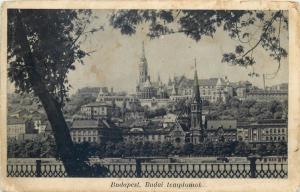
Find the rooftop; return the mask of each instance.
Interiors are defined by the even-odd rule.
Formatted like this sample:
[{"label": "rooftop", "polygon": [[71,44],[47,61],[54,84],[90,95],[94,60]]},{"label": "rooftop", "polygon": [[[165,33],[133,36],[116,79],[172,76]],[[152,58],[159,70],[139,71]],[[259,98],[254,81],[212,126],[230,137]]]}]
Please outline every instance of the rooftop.
[{"label": "rooftop", "polygon": [[98,107],[103,106],[107,107],[111,107],[113,106],[104,102],[91,102],[93,103],[89,103],[83,106],[86,107]]},{"label": "rooftop", "polygon": [[99,119],[75,119],[72,124],[72,128],[109,128],[113,127],[113,125],[112,123],[105,120]]}]

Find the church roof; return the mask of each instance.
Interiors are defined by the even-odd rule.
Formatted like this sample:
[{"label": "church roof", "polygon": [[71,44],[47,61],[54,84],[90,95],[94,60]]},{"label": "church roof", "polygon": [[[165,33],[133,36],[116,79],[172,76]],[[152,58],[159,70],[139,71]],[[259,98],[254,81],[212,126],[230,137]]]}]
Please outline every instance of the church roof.
[{"label": "church roof", "polygon": [[143,86],[145,88],[153,87],[152,86],[152,85],[149,78],[148,77],[146,81]]},{"label": "church roof", "polygon": [[[184,77],[179,78],[179,77],[174,78],[177,79],[178,79],[177,84],[178,87],[191,87],[189,88],[193,87],[194,80],[192,79],[188,79],[183,76]],[[198,79],[198,82],[200,87],[207,86],[216,86],[218,82],[218,78],[211,78],[207,79]],[[225,82],[223,78],[220,78],[221,84],[225,84]]]},{"label": "church roof", "polygon": [[225,85],[225,81],[223,80],[222,82],[221,78],[218,78],[216,85],[217,86],[221,86]]}]

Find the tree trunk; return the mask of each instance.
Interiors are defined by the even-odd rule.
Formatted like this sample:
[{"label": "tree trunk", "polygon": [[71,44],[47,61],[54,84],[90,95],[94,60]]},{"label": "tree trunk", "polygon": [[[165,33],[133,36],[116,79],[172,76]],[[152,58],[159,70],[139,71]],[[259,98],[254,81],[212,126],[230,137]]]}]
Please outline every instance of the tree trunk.
[{"label": "tree trunk", "polygon": [[68,127],[65,120],[61,109],[58,103],[52,95],[50,94],[42,80],[41,75],[37,70],[37,64],[33,54],[32,54],[27,37],[26,29],[22,21],[22,16],[20,10],[17,14],[16,29],[16,35],[15,33],[16,40],[20,44],[23,55],[24,62],[27,67],[27,71],[29,75],[29,81],[35,94],[40,100],[46,112],[49,121],[51,125],[54,136],[56,143],[58,155],[63,163],[68,176],[72,177],[85,176],[91,176],[91,169],[84,161],[77,157],[76,150],[73,145]]}]

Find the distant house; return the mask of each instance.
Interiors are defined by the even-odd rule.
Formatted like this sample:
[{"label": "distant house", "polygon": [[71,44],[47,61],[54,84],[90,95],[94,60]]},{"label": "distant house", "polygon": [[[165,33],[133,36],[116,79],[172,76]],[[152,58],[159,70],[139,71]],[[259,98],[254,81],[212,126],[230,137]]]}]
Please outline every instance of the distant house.
[{"label": "distant house", "polygon": [[247,94],[247,99],[251,99],[259,101],[270,101],[272,100],[283,101],[288,99],[288,91],[286,90],[254,90],[256,91],[252,91],[248,93]]},{"label": "distant house", "polygon": [[81,114],[87,117],[88,118],[94,119],[103,118],[110,118],[112,114],[112,105],[102,102],[94,102],[82,106],[81,109]]},{"label": "distant house", "polygon": [[34,130],[32,121],[28,120],[21,119],[15,118],[11,118],[11,117],[7,119],[7,135],[9,139],[18,139],[19,135],[27,133],[36,133],[36,131]]},{"label": "distant house", "polygon": [[106,87],[86,87],[79,89],[77,92],[78,95],[84,97],[88,96],[90,97],[94,97],[96,98],[100,90],[104,90],[102,91],[107,92],[108,90],[108,88]]},{"label": "distant house", "polygon": [[143,111],[126,111],[125,114],[125,121],[127,121],[133,119],[144,119],[145,115],[145,112]]},{"label": "distant house", "polygon": [[164,128],[160,123],[147,126],[143,128],[141,127],[136,127],[128,129],[123,131],[124,142],[130,143],[143,142],[166,142],[166,141],[170,142],[175,146],[181,146],[185,144],[187,142],[189,142],[189,136],[188,127],[186,127],[182,126],[179,122],[175,121],[174,123],[169,125],[169,126]]},{"label": "distant house", "polygon": [[30,113],[25,109],[21,109],[16,111],[15,111],[9,114],[9,116],[13,118],[16,118],[21,119],[19,118],[24,118],[24,116],[26,116]]},{"label": "distant house", "polygon": [[208,120],[207,123],[206,134],[207,132],[207,139],[213,142],[228,141],[235,141],[237,136],[236,137],[237,127],[237,120]]},{"label": "distant house", "polygon": [[277,120],[271,119],[269,120],[262,120],[254,122],[239,122],[237,128],[237,139],[240,140],[251,143],[259,143],[280,142],[287,142],[288,136],[287,120]]},{"label": "distant house", "polygon": [[163,125],[164,128],[170,126],[170,125],[175,123],[178,116],[176,114],[168,113],[168,114],[164,116],[162,121]]},{"label": "distant house", "polygon": [[46,128],[46,124],[45,123],[46,119],[45,115],[40,113],[41,112],[36,111],[32,111],[31,113],[31,117],[30,118],[33,123],[34,127],[38,132],[39,133],[44,133]]},{"label": "distant house", "polygon": [[122,140],[122,135],[121,130],[109,121],[105,119],[75,119],[72,124],[70,128],[70,132],[73,142],[81,143],[82,142],[101,143],[105,143],[109,141],[113,142],[117,142]]},{"label": "distant house", "polygon": [[174,146],[183,146],[186,142],[190,142],[189,132],[187,128],[183,126],[178,122],[177,121],[170,127],[169,132],[167,136],[167,140],[171,142]]}]

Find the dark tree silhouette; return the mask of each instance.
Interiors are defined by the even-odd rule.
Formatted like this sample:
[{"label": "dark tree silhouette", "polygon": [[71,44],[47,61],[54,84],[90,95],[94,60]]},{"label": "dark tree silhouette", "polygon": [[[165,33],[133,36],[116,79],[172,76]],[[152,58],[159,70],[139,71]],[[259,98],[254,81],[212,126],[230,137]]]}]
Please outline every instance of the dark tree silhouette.
[{"label": "dark tree silhouette", "polygon": [[91,29],[87,32],[87,27],[91,15],[91,11],[83,10],[45,10],[15,9],[8,9],[8,74],[10,81],[14,83],[17,92],[22,93],[31,93],[38,98],[45,110],[53,131],[59,157],[62,161],[69,176],[91,176],[93,172],[85,161],[78,157],[78,154],[72,142],[68,128],[62,112],[62,109],[67,98],[67,93],[70,87],[66,78],[69,71],[75,69],[74,63],[77,61],[83,63],[83,58],[90,54],[80,48],[81,37],[88,33],[97,31],[99,29]]}]

